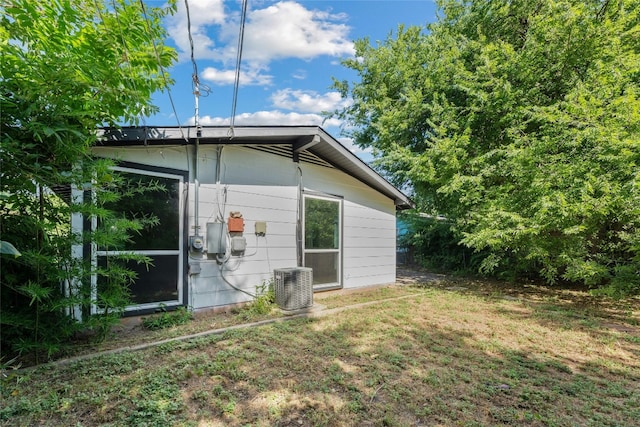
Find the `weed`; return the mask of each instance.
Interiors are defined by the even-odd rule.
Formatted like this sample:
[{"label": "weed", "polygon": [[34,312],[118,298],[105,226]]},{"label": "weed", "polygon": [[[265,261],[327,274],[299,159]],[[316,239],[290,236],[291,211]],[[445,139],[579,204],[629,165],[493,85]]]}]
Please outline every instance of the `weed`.
[{"label": "weed", "polygon": [[358,413],[363,411],[365,407],[364,408],[363,402],[358,398],[353,399],[355,400],[350,400],[347,404],[348,411],[352,412],[353,413]]},{"label": "weed", "polygon": [[195,390],[191,396],[191,399],[195,401],[199,402],[203,404],[206,404],[210,397],[211,396],[209,392],[205,390]]},{"label": "weed", "polygon": [[4,356],[0,356],[0,377],[4,378],[6,375],[5,371],[21,369],[22,363],[18,362],[18,358],[17,356],[13,358],[6,361],[4,360]]},{"label": "weed", "polygon": [[261,285],[256,286],[256,291],[254,300],[249,303],[248,305],[244,306],[240,313],[242,317],[248,320],[253,319],[259,316],[263,316],[269,314],[275,306],[275,294],[273,280],[264,280]]},{"label": "weed", "polygon": [[162,355],[167,354],[172,352],[177,348],[178,348],[180,344],[176,341],[170,341],[158,345],[157,347],[156,345],[155,351],[158,355]]},{"label": "weed", "polygon": [[160,313],[142,319],[143,326],[148,329],[153,330],[165,329],[180,325],[186,324],[193,319],[193,315],[190,309],[183,306],[178,307],[175,311],[167,311],[165,306],[160,306]]}]

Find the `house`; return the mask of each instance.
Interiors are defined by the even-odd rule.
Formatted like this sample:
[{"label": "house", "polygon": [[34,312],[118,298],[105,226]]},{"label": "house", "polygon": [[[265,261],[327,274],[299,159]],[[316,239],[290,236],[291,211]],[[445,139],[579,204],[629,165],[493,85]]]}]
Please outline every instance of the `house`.
[{"label": "house", "polygon": [[[396,211],[412,207],[412,201],[318,126],[261,126],[256,127],[137,127],[103,130],[99,141],[92,149],[93,155],[118,160],[116,171],[144,182],[158,182],[165,188],[128,201],[127,209],[142,212],[152,212],[161,220],[159,226],[137,237],[129,250],[152,257],[154,267],[147,270],[134,264],[130,265],[139,275],[131,289],[135,305],[127,308],[129,314],[142,314],[158,308],[184,305],[199,309],[227,306],[251,300],[258,286],[272,279],[275,268],[310,267],[313,272],[313,291],[355,288],[395,282]],[[98,265],[107,253],[95,247],[90,254]],[[87,227],[87,222],[78,217],[72,223],[75,228]],[[77,247],[78,256],[88,256]]]}]

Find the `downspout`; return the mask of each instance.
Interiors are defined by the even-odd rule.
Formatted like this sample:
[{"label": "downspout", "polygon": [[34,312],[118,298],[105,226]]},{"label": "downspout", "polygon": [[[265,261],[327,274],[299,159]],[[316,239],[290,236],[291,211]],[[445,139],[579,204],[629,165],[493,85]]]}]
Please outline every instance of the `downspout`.
[{"label": "downspout", "polygon": [[[193,169],[194,175],[194,227],[193,236],[197,238],[202,235],[200,233],[199,216],[199,142],[201,135],[201,127],[199,123],[199,82],[195,72],[193,77],[194,83],[195,108],[194,115],[194,122],[196,130],[196,135],[194,147],[194,165]],[[192,265],[189,261],[188,288],[189,305],[192,309],[195,305],[194,295],[193,274],[191,270]],[[189,243],[188,251],[192,251],[191,240]],[[199,261],[197,271],[199,274]]]},{"label": "downspout", "polygon": [[195,99],[195,106],[194,121],[196,129],[195,150],[194,179],[194,188],[195,192],[194,199],[194,235],[200,236],[199,213],[199,142],[201,135],[201,127],[199,123],[199,82],[196,75],[194,77],[194,83],[195,87],[194,91]]},{"label": "downspout", "polygon": [[199,214],[199,170],[198,166],[199,146],[199,139],[200,138],[196,137],[195,146],[195,154],[194,177],[194,192],[195,190],[194,198],[194,235],[200,235]]},{"label": "downspout", "polygon": [[303,195],[304,191],[303,178],[303,174],[301,168],[298,163],[297,168],[297,174],[298,178],[297,189],[297,208],[296,231],[296,243],[297,265],[298,267],[302,267],[304,263],[303,257],[304,255],[302,245],[303,247],[303,223],[304,201]]}]

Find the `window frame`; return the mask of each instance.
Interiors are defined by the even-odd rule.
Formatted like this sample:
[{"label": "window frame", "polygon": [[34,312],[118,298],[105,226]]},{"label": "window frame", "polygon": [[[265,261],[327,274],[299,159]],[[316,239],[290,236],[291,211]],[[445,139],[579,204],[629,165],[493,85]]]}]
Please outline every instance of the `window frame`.
[{"label": "window frame", "polygon": [[[336,269],[337,281],[326,283],[313,285],[313,292],[339,289],[343,288],[343,240],[344,236],[343,227],[343,209],[344,199],[339,196],[329,195],[321,193],[306,191],[303,194],[303,205],[302,238],[302,265],[306,267],[307,253],[311,254],[316,253],[333,253],[337,254],[336,259],[338,264]],[[306,202],[308,198],[338,203],[338,244],[336,249],[307,249],[306,244],[307,211]],[[314,271],[314,282],[316,276]]]},{"label": "window frame", "polygon": [[[177,278],[176,286],[178,294],[177,299],[129,305],[124,308],[125,315],[135,315],[155,312],[160,307],[170,309],[185,306],[188,299],[188,281],[186,277],[187,270],[185,252],[186,231],[188,227],[186,221],[185,208],[187,204],[185,193],[188,188],[188,172],[175,169],[163,168],[127,162],[119,162],[112,170],[135,174],[177,180],[179,185],[178,222],[179,226],[178,249],[145,250],[141,249],[118,251],[100,251],[95,243],[91,242],[91,265],[94,270],[98,265],[98,258],[107,254],[134,253],[151,256],[177,256]],[[97,301],[98,284],[97,275],[92,273],[91,280],[91,301]],[[90,310],[91,314],[100,314],[104,311],[93,302]],[[92,231],[97,230],[97,219],[94,215],[89,222]],[[92,198],[96,196],[92,194]]]}]

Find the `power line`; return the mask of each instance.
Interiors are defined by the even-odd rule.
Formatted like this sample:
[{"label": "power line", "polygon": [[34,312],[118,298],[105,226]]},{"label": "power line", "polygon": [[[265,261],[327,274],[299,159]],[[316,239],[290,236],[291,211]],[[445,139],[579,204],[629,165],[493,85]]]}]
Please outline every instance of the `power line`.
[{"label": "power line", "polygon": [[191,28],[190,10],[188,0],[184,0],[187,20],[187,30],[190,49],[190,57],[193,69],[192,76],[192,82],[193,92],[195,96],[195,104],[194,119],[196,128],[199,128],[199,96],[206,96],[212,91],[209,87],[200,83],[197,64],[195,58],[195,51],[193,38]]},{"label": "power line", "polygon": [[188,0],[184,1],[186,11],[187,23],[187,27],[188,37],[190,45],[190,56],[193,68],[193,74],[196,78],[198,74],[197,63],[195,62],[194,51],[194,44],[192,35],[191,30],[191,25],[190,12]]},{"label": "power line", "polygon": [[247,0],[243,0],[242,5],[242,10],[240,28],[238,41],[237,54],[234,88],[230,123],[229,136],[234,137],[234,128],[239,86],[241,62],[242,57],[244,34],[247,10]]},{"label": "power line", "polygon": [[189,8],[188,0],[184,0],[185,7],[187,20],[187,28],[188,38],[190,46],[190,57],[192,65],[193,70],[192,75],[192,83],[193,93],[195,97],[194,102],[195,103],[194,110],[194,123],[196,127],[196,131],[199,133],[200,132],[199,127],[199,95],[200,97],[199,81],[197,64],[195,60],[194,48],[194,44],[191,29],[190,9]]}]

